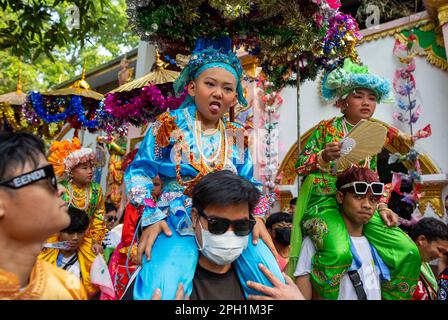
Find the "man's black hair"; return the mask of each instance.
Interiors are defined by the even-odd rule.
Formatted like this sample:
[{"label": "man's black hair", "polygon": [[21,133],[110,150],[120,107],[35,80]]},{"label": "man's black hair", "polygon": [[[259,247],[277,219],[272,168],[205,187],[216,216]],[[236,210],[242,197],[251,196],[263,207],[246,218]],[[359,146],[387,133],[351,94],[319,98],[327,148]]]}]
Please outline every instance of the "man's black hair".
[{"label": "man's black hair", "polygon": [[297,201],[297,197],[295,197],[291,199],[289,203],[291,205],[296,205]]},{"label": "man's black hair", "polygon": [[259,200],[261,193],[252,183],[228,170],[221,171],[210,173],[200,179],[193,189],[192,201],[193,207],[203,211],[207,206],[212,205],[224,206],[248,203],[249,209],[249,213],[252,214]]},{"label": "man's black hair", "polygon": [[69,226],[61,231],[62,232],[71,233],[75,233],[75,232],[79,233],[84,232],[86,231],[89,225],[89,219],[85,211],[79,209],[72,206],[69,206],[68,211],[71,220]]},{"label": "man's black hair", "polygon": [[274,224],[284,222],[288,223],[292,223],[293,219],[291,214],[283,212],[275,212],[277,213],[270,214],[266,221],[266,228],[271,229]]},{"label": "man's black hair", "polygon": [[411,228],[409,232],[409,236],[415,241],[420,235],[424,235],[426,239],[430,242],[440,240],[444,240],[448,241],[448,226],[443,222],[434,218],[428,217],[427,218],[423,218],[419,221]]},{"label": "man's black hair", "polygon": [[111,211],[117,211],[117,210],[116,206],[113,203],[107,202],[105,204],[105,212],[107,213]]},{"label": "man's black hair", "polygon": [[34,169],[38,168],[39,158],[40,155],[45,156],[45,146],[42,139],[29,133],[23,132],[19,132],[17,133],[0,133],[0,181],[7,180],[14,176],[14,171],[21,168],[23,169],[28,163],[33,165]]}]

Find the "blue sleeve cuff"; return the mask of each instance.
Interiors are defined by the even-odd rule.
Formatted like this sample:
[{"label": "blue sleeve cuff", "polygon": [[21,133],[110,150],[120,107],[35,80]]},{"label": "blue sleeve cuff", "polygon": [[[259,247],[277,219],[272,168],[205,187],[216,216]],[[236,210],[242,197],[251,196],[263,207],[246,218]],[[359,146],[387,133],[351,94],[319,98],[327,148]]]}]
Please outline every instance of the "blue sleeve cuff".
[{"label": "blue sleeve cuff", "polygon": [[146,227],[164,219],[168,216],[158,208],[157,207],[153,208],[149,207],[145,207],[144,211],[142,215],[142,225],[141,223],[142,228]]}]

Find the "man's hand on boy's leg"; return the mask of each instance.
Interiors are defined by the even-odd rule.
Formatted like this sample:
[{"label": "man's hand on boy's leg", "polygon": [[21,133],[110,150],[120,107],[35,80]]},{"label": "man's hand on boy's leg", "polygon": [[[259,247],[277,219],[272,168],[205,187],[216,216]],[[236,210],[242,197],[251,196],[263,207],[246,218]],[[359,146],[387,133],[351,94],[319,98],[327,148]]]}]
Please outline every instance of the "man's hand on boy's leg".
[{"label": "man's hand on boy's leg", "polygon": [[395,212],[388,208],[386,207],[388,206],[382,203],[379,206],[379,214],[381,217],[383,221],[388,227],[392,227],[397,226],[399,221],[399,217]]},{"label": "man's hand on boy's leg", "polygon": [[248,298],[250,300],[305,300],[305,298],[291,278],[284,273],[283,274],[287,283],[285,284],[279,279],[263,265],[259,263],[259,268],[265,275],[271,283],[273,287],[266,286],[262,284],[250,281],[247,281],[247,286],[265,295],[266,296],[258,295],[249,295]]},{"label": "man's hand on boy's leg", "polygon": [[143,230],[138,246],[137,253],[137,262],[142,265],[142,258],[144,252],[148,261],[151,259],[151,253],[152,247],[159,234],[163,231],[166,236],[171,236],[172,233],[166,221],[165,220],[161,220],[149,226]]},{"label": "man's hand on boy's leg", "polygon": [[268,247],[273,254],[277,261],[278,257],[278,253],[276,249],[272,239],[266,227],[264,222],[262,218],[255,217],[256,223],[252,233],[253,239],[252,241],[255,246],[257,244],[260,237],[262,238],[262,239]]}]

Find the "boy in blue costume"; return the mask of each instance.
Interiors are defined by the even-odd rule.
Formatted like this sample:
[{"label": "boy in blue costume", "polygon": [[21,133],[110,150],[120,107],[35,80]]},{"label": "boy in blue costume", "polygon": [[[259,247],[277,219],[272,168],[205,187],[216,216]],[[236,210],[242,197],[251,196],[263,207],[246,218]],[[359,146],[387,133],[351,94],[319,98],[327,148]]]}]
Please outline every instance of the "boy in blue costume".
[{"label": "boy in blue costume", "polygon": [[[125,174],[125,180],[128,197],[135,206],[145,205],[140,224],[144,228],[139,244],[139,259],[145,250],[147,260],[142,258],[142,267],[137,277],[134,289],[134,299],[151,299],[155,289],[159,288],[162,292],[162,299],[173,299],[179,283],[183,283],[186,293],[190,296],[192,289],[192,281],[198,258],[198,249],[194,236],[190,214],[191,206],[191,191],[196,182],[208,173],[223,170],[229,170],[245,178],[261,188],[260,183],[253,178],[253,166],[244,129],[233,123],[224,120],[224,115],[237,101],[243,105],[247,104],[244,98],[241,82],[242,76],[242,68],[239,60],[231,51],[230,39],[225,38],[219,43],[200,38],[190,60],[174,84],[175,94],[181,94],[187,85],[188,96],[179,109],[161,114],[148,132],[134,160],[128,167]],[[263,262],[278,278],[283,279],[274,255],[264,241],[260,241],[255,246],[251,238],[242,255],[235,262],[236,271],[241,281],[245,296],[255,292],[244,284],[248,280],[271,285],[257,265]],[[267,195],[262,197],[254,213],[257,223],[254,229],[254,238],[259,234],[265,242],[269,237],[262,220],[268,211],[273,197]],[[152,179],[158,174],[163,181],[163,191],[156,203],[151,197]]]}]

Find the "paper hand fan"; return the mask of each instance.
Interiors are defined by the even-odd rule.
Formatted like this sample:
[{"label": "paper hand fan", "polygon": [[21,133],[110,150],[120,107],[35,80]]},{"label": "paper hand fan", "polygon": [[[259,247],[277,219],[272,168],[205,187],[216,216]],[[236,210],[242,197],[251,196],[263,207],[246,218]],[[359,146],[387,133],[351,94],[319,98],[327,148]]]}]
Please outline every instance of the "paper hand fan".
[{"label": "paper hand fan", "polygon": [[112,280],[109,271],[108,267],[102,255],[103,254],[98,254],[94,260],[91,266],[90,275],[90,279],[93,284],[99,287],[101,291],[112,297],[115,297],[115,292]]},{"label": "paper hand fan", "polygon": [[357,164],[368,157],[378,154],[382,149],[386,139],[387,129],[381,124],[374,122],[365,120],[361,120],[348,134],[348,135],[341,140],[341,157],[335,161],[335,169],[338,172],[343,171],[349,168],[354,164]]}]

